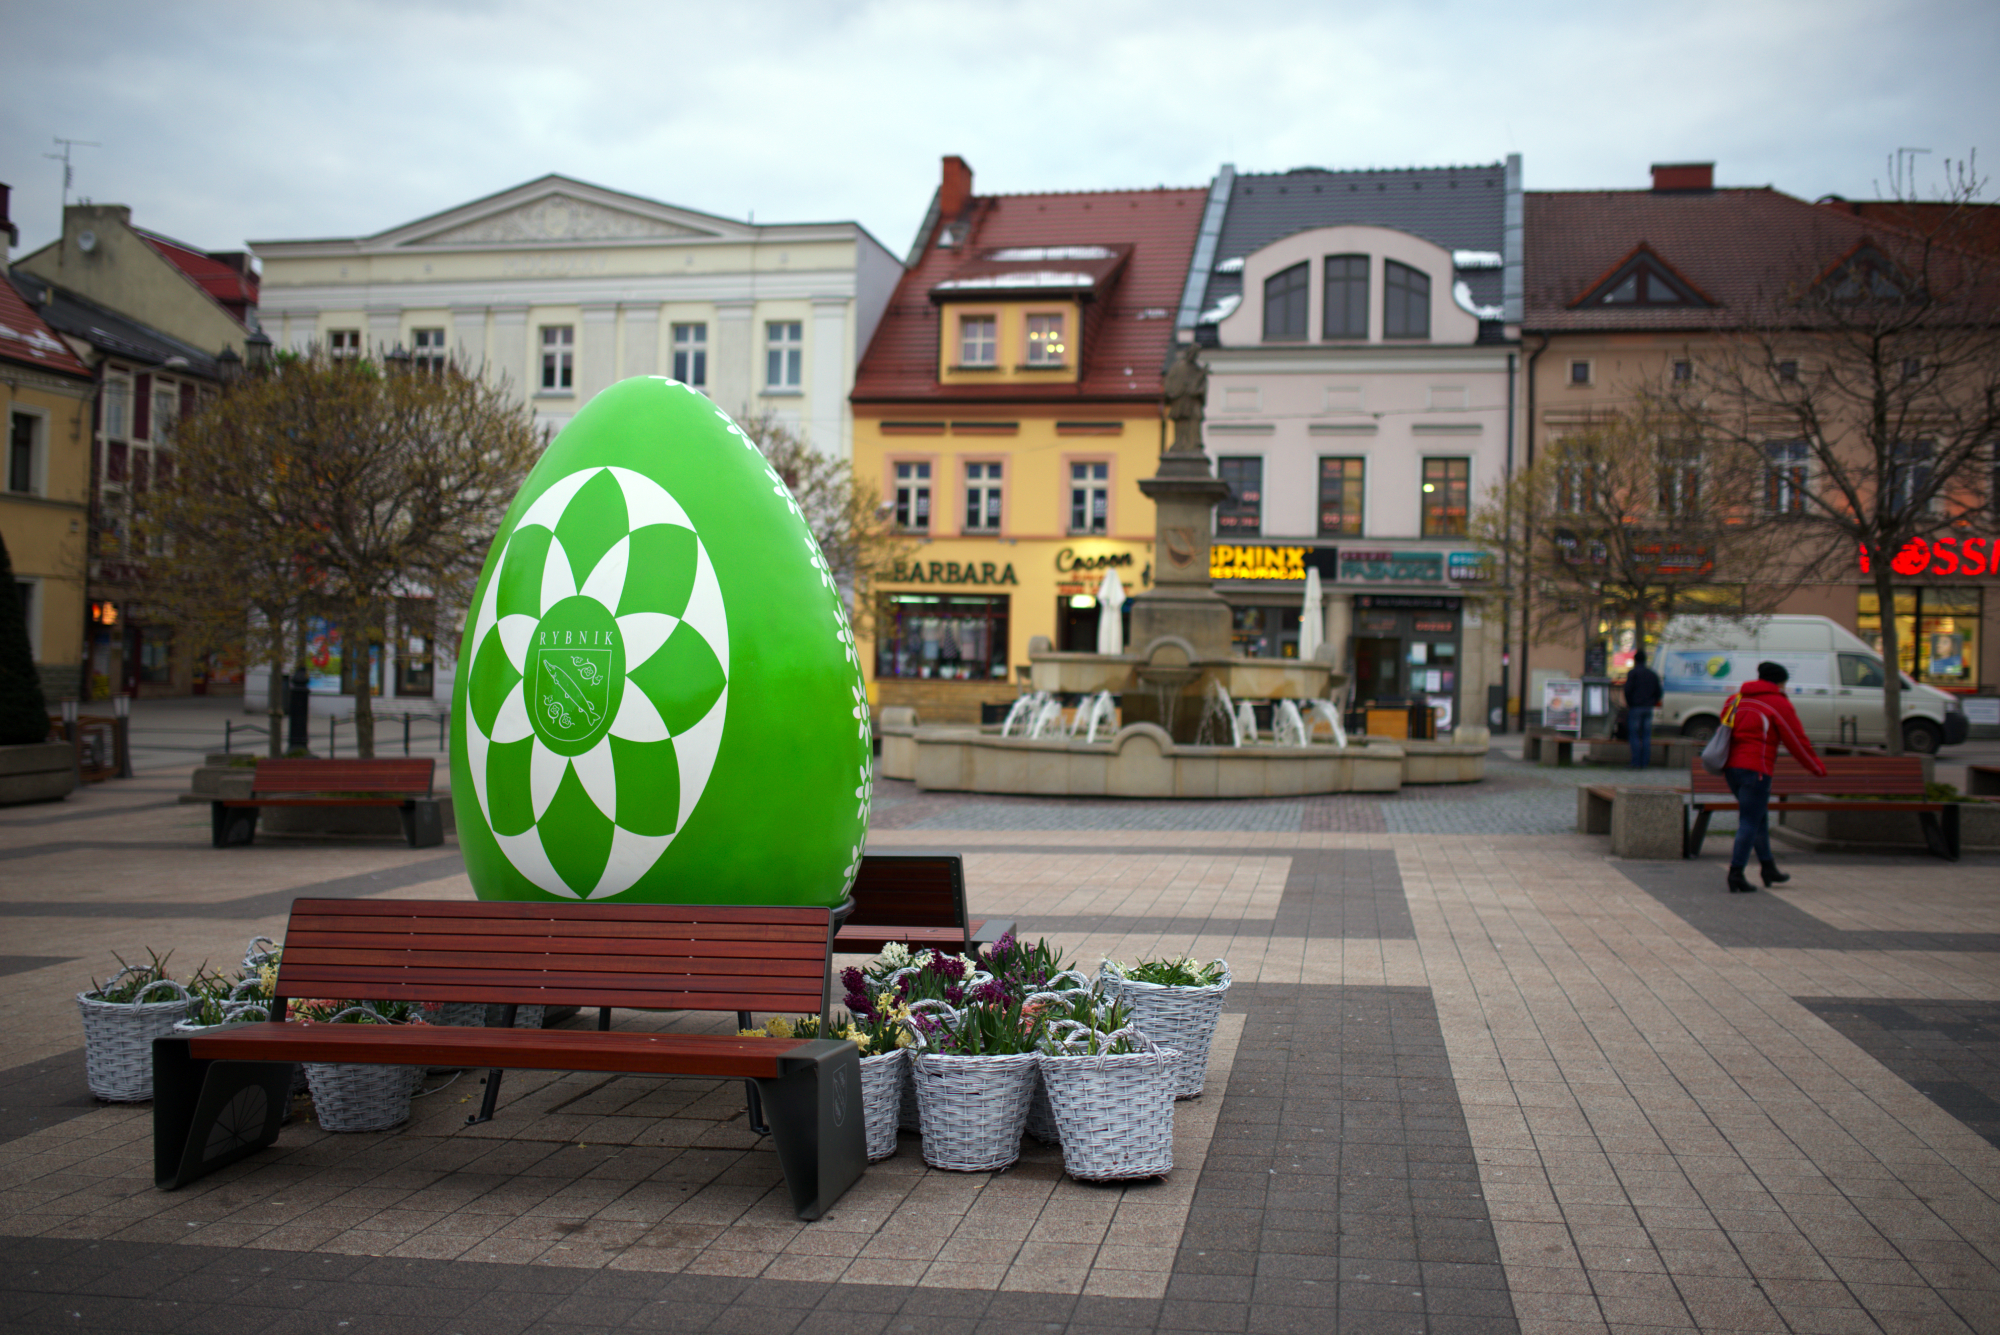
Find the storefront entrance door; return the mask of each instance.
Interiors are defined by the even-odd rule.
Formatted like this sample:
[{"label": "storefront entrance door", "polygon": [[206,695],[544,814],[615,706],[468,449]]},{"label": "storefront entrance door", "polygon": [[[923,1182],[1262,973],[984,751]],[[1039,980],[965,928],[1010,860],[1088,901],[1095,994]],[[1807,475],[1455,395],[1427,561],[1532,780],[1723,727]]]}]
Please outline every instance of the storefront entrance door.
[{"label": "storefront entrance door", "polygon": [[1401,702],[1404,698],[1400,683],[1403,643],[1400,639],[1358,637],[1354,640],[1356,671],[1354,699],[1359,702]]}]

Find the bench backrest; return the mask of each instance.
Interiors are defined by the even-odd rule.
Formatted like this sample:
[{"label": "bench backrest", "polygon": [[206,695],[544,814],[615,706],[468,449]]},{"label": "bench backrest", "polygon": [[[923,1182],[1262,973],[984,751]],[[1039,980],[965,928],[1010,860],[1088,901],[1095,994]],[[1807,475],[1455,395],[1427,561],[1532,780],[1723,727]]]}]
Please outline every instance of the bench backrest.
[{"label": "bench backrest", "polygon": [[[1926,793],[1922,758],[1917,756],[1831,756],[1822,758],[1829,774],[1821,779],[1787,756],[1780,757],[1774,770],[1772,792],[1774,796],[1797,794],[1921,797]],[[1696,795],[1725,794],[1729,791],[1725,776],[1708,774],[1697,757],[1692,766],[1692,790]]]},{"label": "bench backrest", "polygon": [[313,998],[602,1006],[679,1010],[823,1013],[826,1004],[833,911],[823,908],[408,900],[298,899],[293,904],[275,993],[280,1001]]},{"label": "bench backrest", "polygon": [[426,797],[432,792],[435,760],[429,758],[355,759],[269,758],[258,760],[252,794],[341,792],[400,793]]},{"label": "bench backrest", "polygon": [[854,907],[845,924],[850,927],[937,927],[967,930],[968,923],[962,859],[959,855],[872,854],[863,856],[850,892]]}]

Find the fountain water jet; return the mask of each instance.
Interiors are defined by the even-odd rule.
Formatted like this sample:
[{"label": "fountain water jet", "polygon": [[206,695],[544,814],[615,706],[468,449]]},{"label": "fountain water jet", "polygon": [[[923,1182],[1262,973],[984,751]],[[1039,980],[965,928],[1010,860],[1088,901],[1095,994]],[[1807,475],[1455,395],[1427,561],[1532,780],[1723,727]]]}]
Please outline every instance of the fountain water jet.
[{"label": "fountain water jet", "polygon": [[1273,739],[1275,744],[1281,746],[1305,746],[1309,744],[1310,738],[1297,704],[1289,699],[1279,701],[1274,707],[1273,720]]}]

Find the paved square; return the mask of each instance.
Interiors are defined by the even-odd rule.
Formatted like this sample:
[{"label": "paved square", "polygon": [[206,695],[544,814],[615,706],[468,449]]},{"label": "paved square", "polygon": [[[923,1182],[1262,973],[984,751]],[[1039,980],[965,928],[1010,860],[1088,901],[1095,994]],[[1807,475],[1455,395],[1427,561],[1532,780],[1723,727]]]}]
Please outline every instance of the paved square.
[{"label": "paved square", "polygon": [[[150,1108],[97,1106],[85,1091],[73,993],[144,948],[172,949],[177,967],[234,962],[249,935],[279,932],[294,895],[469,896],[455,847],[412,851],[393,841],[263,838],[252,849],[210,850],[204,809],[176,805],[186,764],[162,749],[139,779],[91,789],[59,807],[0,810],[0,1204],[0,1328],[227,1331],[827,1330],[1212,1331],[2000,1330],[2000,858],[1796,856],[1782,892],[1723,894],[1719,848],[1699,864],[1617,862],[1602,839],[1569,834],[1577,771],[1541,771],[1495,756],[1489,783],[1468,789],[1259,803],[1063,802],[931,794],[883,783],[872,849],[963,851],[974,908],[1047,935],[1084,963],[1172,951],[1228,959],[1236,979],[1202,1099],[1176,1105],[1176,1170],[1168,1181],[1106,1188],[1063,1178],[1058,1151],[1033,1145],[1008,1173],[961,1175],[926,1170],[913,1137],[811,1226],[791,1217],[769,1147],[745,1128],[738,1085],[569,1074],[510,1073],[495,1123],[463,1126],[479,1075],[433,1075],[410,1123],[393,1133],[335,1136],[296,1120],[272,1150],[174,1194],[151,1187]],[[718,1028],[727,1021],[618,1014],[618,1027]]]}]

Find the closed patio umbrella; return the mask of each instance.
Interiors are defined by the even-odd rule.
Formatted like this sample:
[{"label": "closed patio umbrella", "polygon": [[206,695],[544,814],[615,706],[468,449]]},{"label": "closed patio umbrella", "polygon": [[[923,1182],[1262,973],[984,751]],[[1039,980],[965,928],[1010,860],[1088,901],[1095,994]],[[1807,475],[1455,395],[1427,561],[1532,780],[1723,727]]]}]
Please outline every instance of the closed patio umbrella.
[{"label": "closed patio umbrella", "polygon": [[1126,596],[1115,569],[1107,569],[1097,593],[1099,620],[1097,635],[1097,653],[1105,655],[1118,655],[1123,653],[1123,637],[1121,612]]},{"label": "closed patio umbrella", "polygon": [[1323,643],[1324,623],[1323,607],[1324,599],[1318,568],[1314,567],[1306,570],[1305,589],[1300,628],[1298,652],[1301,660],[1311,658]]}]

